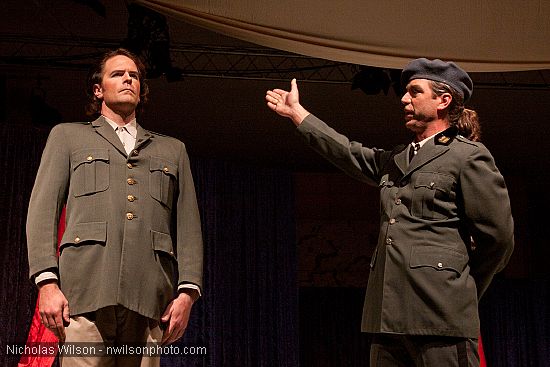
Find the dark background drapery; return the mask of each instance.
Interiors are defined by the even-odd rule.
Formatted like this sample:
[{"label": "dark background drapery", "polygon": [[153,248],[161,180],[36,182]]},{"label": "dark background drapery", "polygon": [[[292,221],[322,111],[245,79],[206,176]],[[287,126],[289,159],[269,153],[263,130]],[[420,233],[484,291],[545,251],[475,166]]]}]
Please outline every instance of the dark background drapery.
[{"label": "dark background drapery", "polygon": [[46,140],[47,133],[39,129],[1,124],[0,129],[0,199],[0,264],[2,275],[0,279],[0,366],[14,366],[18,361],[20,357],[7,354],[7,343],[24,343],[27,339],[27,335],[34,310],[37,293],[35,289],[28,280],[28,268],[25,229],[27,207],[43,147]]}]

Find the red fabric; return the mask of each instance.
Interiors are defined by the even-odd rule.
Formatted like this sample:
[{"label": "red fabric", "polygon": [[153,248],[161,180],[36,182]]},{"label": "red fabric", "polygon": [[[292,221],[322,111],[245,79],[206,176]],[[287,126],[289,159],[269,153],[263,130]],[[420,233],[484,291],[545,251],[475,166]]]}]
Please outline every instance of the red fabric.
[{"label": "red fabric", "polygon": [[480,359],[480,367],[487,367],[486,360],[484,354],[482,343],[481,335],[480,335],[478,343],[478,351]]},{"label": "red fabric", "polygon": [[[39,312],[39,296],[37,300],[34,314],[28,336],[27,345],[38,343],[57,343],[58,339],[54,334],[41,323],[41,318]],[[56,357],[56,353],[49,355],[23,355],[18,363],[18,367],[51,367]],[[64,208],[60,217],[58,228],[58,247],[57,251],[59,257],[59,244],[65,229],[65,208]]]}]

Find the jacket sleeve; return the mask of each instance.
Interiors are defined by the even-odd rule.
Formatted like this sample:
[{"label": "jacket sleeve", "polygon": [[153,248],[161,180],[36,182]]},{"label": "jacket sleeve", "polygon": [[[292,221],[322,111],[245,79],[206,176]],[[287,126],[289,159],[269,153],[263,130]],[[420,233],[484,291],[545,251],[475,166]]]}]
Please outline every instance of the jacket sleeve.
[{"label": "jacket sleeve", "polygon": [[351,141],[345,136],[337,132],[315,116],[310,114],[306,118],[298,127],[297,130],[306,140],[310,146],[312,148],[337,167],[350,176],[360,181],[368,183],[372,185],[378,185],[379,181],[379,157],[384,151],[379,149],[363,147],[361,143]]},{"label": "jacket sleeve", "polygon": [[67,141],[63,133],[63,125],[57,125],[51,131],[44,149],[29,203],[26,228],[27,234],[27,244],[29,264],[29,271],[31,279],[37,274],[47,269],[58,269],[57,251],[58,222],[61,212],[66,200],[70,176],[70,158],[67,146]]},{"label": "jacket sleeve", "polygon": [[178,284],[192,283],[202,288],[203,260],[203,246],[200,217],[198,207],[193,179],[190,167],[189,159],[184,144],[181,142],[181,148],[178,171],[179,173],[176,221],[177,225],[177,249],[178,269],[179,275]]},{"label": "jacket sleeve", "polygon": [[476,281],[478,297],[481,297],[489,285],[494,275],[505,267],[510,257],[514,247],[514,227],[509,197],[503,177],[498,170],[490,153],[483,145],[479,144],[477,149],[467,158],[466,164],[461,172],[460,179],[462,193],[464,201],[464,208],[470,233],[474,243],[474,249],[471,253],[470,260],[471,274]]}]

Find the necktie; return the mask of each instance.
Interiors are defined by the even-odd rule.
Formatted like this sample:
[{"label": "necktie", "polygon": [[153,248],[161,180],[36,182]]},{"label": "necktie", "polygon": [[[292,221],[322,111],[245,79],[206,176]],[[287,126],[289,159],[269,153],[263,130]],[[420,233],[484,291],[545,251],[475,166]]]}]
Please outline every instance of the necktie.
[{"label": "necktie", "polygon": [[417,153],[420,148],[420,144],[418,143],[411,143],[411,146],[409,150],[409,164]]},{"label": "necktie", "polygon": [[117,127],[116,131],[118,136],[122,143],[127,154],[129,154],[134,147],[135,143],[133,138],[125,127]]}]

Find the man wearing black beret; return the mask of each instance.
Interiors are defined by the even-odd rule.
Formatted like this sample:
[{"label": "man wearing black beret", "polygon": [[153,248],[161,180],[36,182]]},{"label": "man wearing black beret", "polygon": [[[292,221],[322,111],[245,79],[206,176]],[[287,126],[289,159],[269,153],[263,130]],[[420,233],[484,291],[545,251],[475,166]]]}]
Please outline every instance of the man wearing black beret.
[{"label": "man wearing black beret", "polygon": [[290,91],[275,89],[266,93],[267,106],[280,115],[290,118],[310,146],[343,171],[355,178],[380,188],[380,233],[377,247],[372,257],[363,314],[362,330],[373,335],[370,353],[370,366],[479,366],[477,339],[480,331],[478,309],[478,302],[496,273],[506,265],[514,247],[512,214],[506,186],[488,149],[479,142],[479,126],[476,113],[463,107],[473,92],[473,84],[468,74],[454,63],[421,58],[412,61],[403,69],[401,79],[405,92],[401,100],[405,117],[405,126],[415,134],[412,143],[387,150],[366,147],[338,133],[301,106],[296,80],[292,80]]}]

